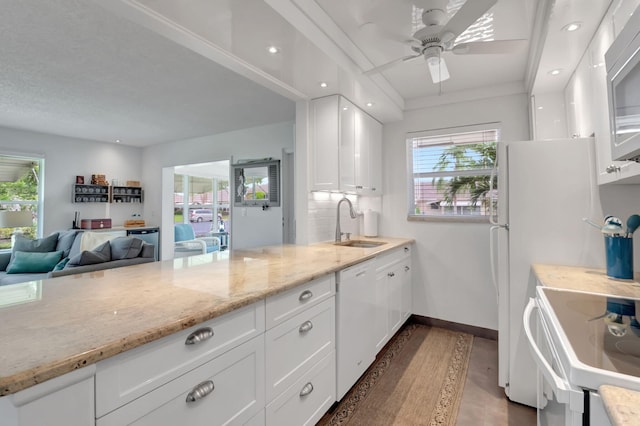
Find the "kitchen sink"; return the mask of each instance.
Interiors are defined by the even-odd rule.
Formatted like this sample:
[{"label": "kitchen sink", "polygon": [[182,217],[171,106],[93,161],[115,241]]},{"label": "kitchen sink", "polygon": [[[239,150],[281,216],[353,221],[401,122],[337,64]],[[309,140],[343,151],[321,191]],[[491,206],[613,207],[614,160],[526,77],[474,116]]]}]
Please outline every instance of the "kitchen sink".
[{"label": "kitchen sink", "polygon": [[385,242],[381,242],[362,240],[346,240],[348,241],[337,242],[333,244],[347,247],[368,248],[372,248],[377,247],[381,245],[386,244]]}]

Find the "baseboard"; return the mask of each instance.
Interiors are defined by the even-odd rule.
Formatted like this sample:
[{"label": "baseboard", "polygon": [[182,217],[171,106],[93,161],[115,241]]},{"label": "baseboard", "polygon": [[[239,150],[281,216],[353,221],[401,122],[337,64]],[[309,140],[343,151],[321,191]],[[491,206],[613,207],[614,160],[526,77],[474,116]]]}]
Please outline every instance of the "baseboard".
[{"label": "baseboard", "polygon": [[459,331],[474,335],[474,336],[484,338],[491,340],[498,340],[498,331],[484,328],[437,319],[413,314],[409,321],[413,321],[415,323],[432,326],[436,326],[454,331]]}]

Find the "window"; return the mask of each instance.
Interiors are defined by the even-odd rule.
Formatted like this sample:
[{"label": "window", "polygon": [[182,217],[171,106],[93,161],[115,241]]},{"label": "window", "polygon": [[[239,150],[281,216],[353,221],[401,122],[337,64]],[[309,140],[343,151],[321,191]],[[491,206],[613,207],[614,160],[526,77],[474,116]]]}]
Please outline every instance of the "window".
[{"label": "window", "polygon": [[16,228],[0,228],[0,249],[11,249],[11,235],[16,232],[21,233],[30,238],[38,238],[41,233],[38,226],[40,211],[41,176],[43,163],[43,159],[16,156],[0,155],[0,209],[14,211],[29,211],[32,216],[32,225]]},{"label": "window", "polygon": [[439,218],[479,219],[488,218],[497,201],[497,177],[492,174],[496,158],[496,149],[499,138],[499,132],[495,123],[491,126],[471,126],[456,133],[433,132],[414,134],[410,134],[407,140],[409,179],[409,197],[408,218],[415,219],[432,217]]}]

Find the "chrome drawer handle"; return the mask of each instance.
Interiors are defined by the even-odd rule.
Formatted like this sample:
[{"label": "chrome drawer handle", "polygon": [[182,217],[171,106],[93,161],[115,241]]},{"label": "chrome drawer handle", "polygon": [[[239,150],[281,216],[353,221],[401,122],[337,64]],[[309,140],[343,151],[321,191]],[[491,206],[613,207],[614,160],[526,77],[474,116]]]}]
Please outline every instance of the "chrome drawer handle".
[{"label": "chrome drawer handle", "polygon": [[405,266],[404,270],[405,268],[405,272],[406,270],[407,272],[411,269],[410,268],[409,266]]},{"label": "chrome drawer handle", "polygon": [[395,273],[394,272],[390,272],[389,274],[388,272],[388,277],[394,277],[395,275]]},{"label": "chrome drawer handle", "polygon": [[191,403],[203,398],[212,393],[215,387],[213,381],[208,380],[201,383],[196,386],[187,394],[186,401],[187,403]]},{"label": "chrome drawer handle", "polygon": [[305,321],[299,328],[299,333],[305,333],[309,331],[313,328],[313,325],[311,321]]},{"label": "chrome drawer handle", "polygon": [[302,302],[306,301],[313,297],[313,293],[309,290],[305,290],[305,291],[301,293],[299,297],[299,301]]},{"label": "chrome drawer handle", "polygon": [[187,337],[185,341],[185,345],[193,345],[201,342],[210,338],[214,336],[214,330],[210,327],[205,327],[197,330],[192,333]]},{"label": "chrome drawer handle", "polygon": [[302,389],[300,392],[300,397],[304,397],[310,394],[314,389],[314,388],[311,382],[308,382]]},{"label": "chrome drawer handle", "polygon": [[409,252],[410,249],[407,247],[405,247],[404,250],[405,252]]}]

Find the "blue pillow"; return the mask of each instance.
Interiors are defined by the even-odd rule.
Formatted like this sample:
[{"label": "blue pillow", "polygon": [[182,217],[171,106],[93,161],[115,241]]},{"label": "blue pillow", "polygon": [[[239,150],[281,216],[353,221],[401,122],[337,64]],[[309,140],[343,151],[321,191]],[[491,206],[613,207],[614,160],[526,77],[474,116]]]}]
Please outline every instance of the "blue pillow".
[{"label": "blue pillow", "polygon": [[15,251],[6,271],[7,274],[32,273],[44,273],[52,271],[61,258],[63,253],[62,251],[48,252],[33,252]]},{"label": "blue pillow", "polygon": [[[65,258],[64,258],[57,263],[53,269],[53,271],[58,271],[64,269],[64,268],[71,258],[67,257]],[[63,252],[64,254],[64,251]]]}]

